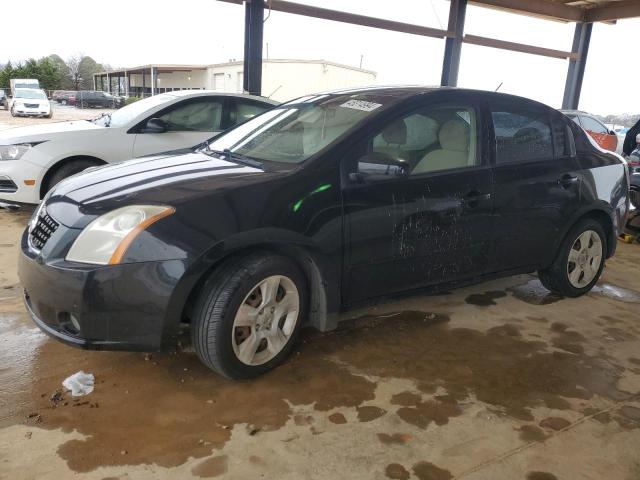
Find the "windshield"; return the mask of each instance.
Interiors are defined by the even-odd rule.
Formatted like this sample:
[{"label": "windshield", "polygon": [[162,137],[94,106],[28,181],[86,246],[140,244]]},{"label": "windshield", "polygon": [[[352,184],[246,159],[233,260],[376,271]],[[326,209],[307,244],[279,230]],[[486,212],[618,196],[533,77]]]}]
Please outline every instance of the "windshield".
[{"label": "windshield", "polygon": [[237,127],[220,137],[214,138],[209,144],[209,149],[216,151],[225,151],[257,160],[290,163],[301,163],[315,154],[369,116],[391,98],[380,95],[359,93],[350,95],[324,95],[304,97],[271,110]]},{"label": "windshield", "polygon": [[34,99],[45,99],[47,98],[43,91],[36,90],[16,89],[15,98]]},{"label": "windshield", "polygon": [[176,98],[174,95],[166,94],[161,94],[137,101],[122,108],[108,115],[99,118],[95,121],[107,126],[114,127],[121,127],[125,126],[138,116],[149,110],[166,103],[170,102]]}]

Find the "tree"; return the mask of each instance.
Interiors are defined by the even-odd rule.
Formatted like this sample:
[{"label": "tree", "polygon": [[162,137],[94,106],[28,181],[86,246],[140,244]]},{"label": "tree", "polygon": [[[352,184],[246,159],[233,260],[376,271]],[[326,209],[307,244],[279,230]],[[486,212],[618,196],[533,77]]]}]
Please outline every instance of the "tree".
[{"label": "tree", "polygon": [[60,74],[60,88],[66,90],[71,90],[73,86],[71,79],[69,76],[69,68],[64,60],[57,54],[53,54],[46,58],[48,58],[57,68]]},{"label": "tree", "polygon": [[68,77],[71,81],[72,88],[75,90],[79,90],[82,79],[80,70],[80,66],[82,59],[85,56],[81,54],[76,54],[69,57],[66,63],[68,68]]},{"label": "tree", "polygon": [[89,56],[84,56],[81,60],[79,66],[79,70],[81,79],[80,85],[82,89],[90,90],[94,88],[93,79],[93,75],[104,70],[103,66],[97,63],[94,59]]}]

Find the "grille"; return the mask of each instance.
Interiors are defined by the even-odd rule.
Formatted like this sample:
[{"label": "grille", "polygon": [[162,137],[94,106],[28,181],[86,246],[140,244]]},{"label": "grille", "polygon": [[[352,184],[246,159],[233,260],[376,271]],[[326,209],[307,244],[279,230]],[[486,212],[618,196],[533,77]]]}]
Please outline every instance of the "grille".
[{"label": "grille", "polygon": [[34,226],[29,232],[29,243],[35,250],[40,251],[45,245],[51,236],[60,225],[48,215],[43,208],[39,213],[39,214]]},{"label": "grille", "polygon": [[12,193],[18,190],[16,185],[12,180],[5,177],[0,177],[0,192],[5,192]]},{"label": "grille", "polygon": [[39,106],[39,104],[35,103],[37,104],[24,103],[25,107],[30,108],[38,108]]}]

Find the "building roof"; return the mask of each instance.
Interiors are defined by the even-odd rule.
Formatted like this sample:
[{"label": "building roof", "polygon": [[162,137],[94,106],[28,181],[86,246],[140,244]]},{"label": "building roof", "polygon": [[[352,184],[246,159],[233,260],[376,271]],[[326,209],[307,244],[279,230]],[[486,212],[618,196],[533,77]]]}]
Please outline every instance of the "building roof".
[{"label": "building roof", "polygon": [[[93,75],[105,75],[124,74],[148,72],[153,67],[159,73],[168,73],[178,71],[184,71],[205,70],[210,67],[221,67],[239,65],[243,65],[243,61],[233,61],[229,62],[206,65],[198,64],[194,65],[180,64],[149,64],[141,66],[122,68],[96,73]],[[340,68],[352,70],[376,76],[376,72],[356,67],[325,60],[284,59],[264,59],[262,63],[296,63],[319,64],[325,64]]]},{"label": "building roof", "polygon": [[[315,64],[325,64],[340,68],[353,70],[359,72],[371,74],[375,76],[377,72],[370,70],[326,60],[322,59],[263,59],[263,63],[292,63]],[[243,61],[232,61],[234,62],[229,62],[207,65],[210,67],[221,67],[233,65],[243,65]]]},{"label": "building roof", "polygon": [[114,69],[107,71],[98,72],[93,75],[100,75],[124,73],[141,73],[144,71],[148,71],[153,67],[159,72],[168,73],[176,71],[183,71],[206,70],[207,65],[197,64],[148,64],[146,65]]}]

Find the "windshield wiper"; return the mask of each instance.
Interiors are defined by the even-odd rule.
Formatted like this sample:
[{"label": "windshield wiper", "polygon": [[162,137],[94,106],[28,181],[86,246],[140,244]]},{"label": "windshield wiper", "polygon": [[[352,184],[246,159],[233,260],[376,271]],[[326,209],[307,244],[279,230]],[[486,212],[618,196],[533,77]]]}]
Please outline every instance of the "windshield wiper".
[{"label": "windshield wiper", "polygon": [[229,149],[219,150],[210,149],[208,145],[202,150],[205,153],[211,153],[216,154],[222,156],[225,160],[230,161],[257,168],[263,168],[263,163],[249,157],[233,152]]}]

